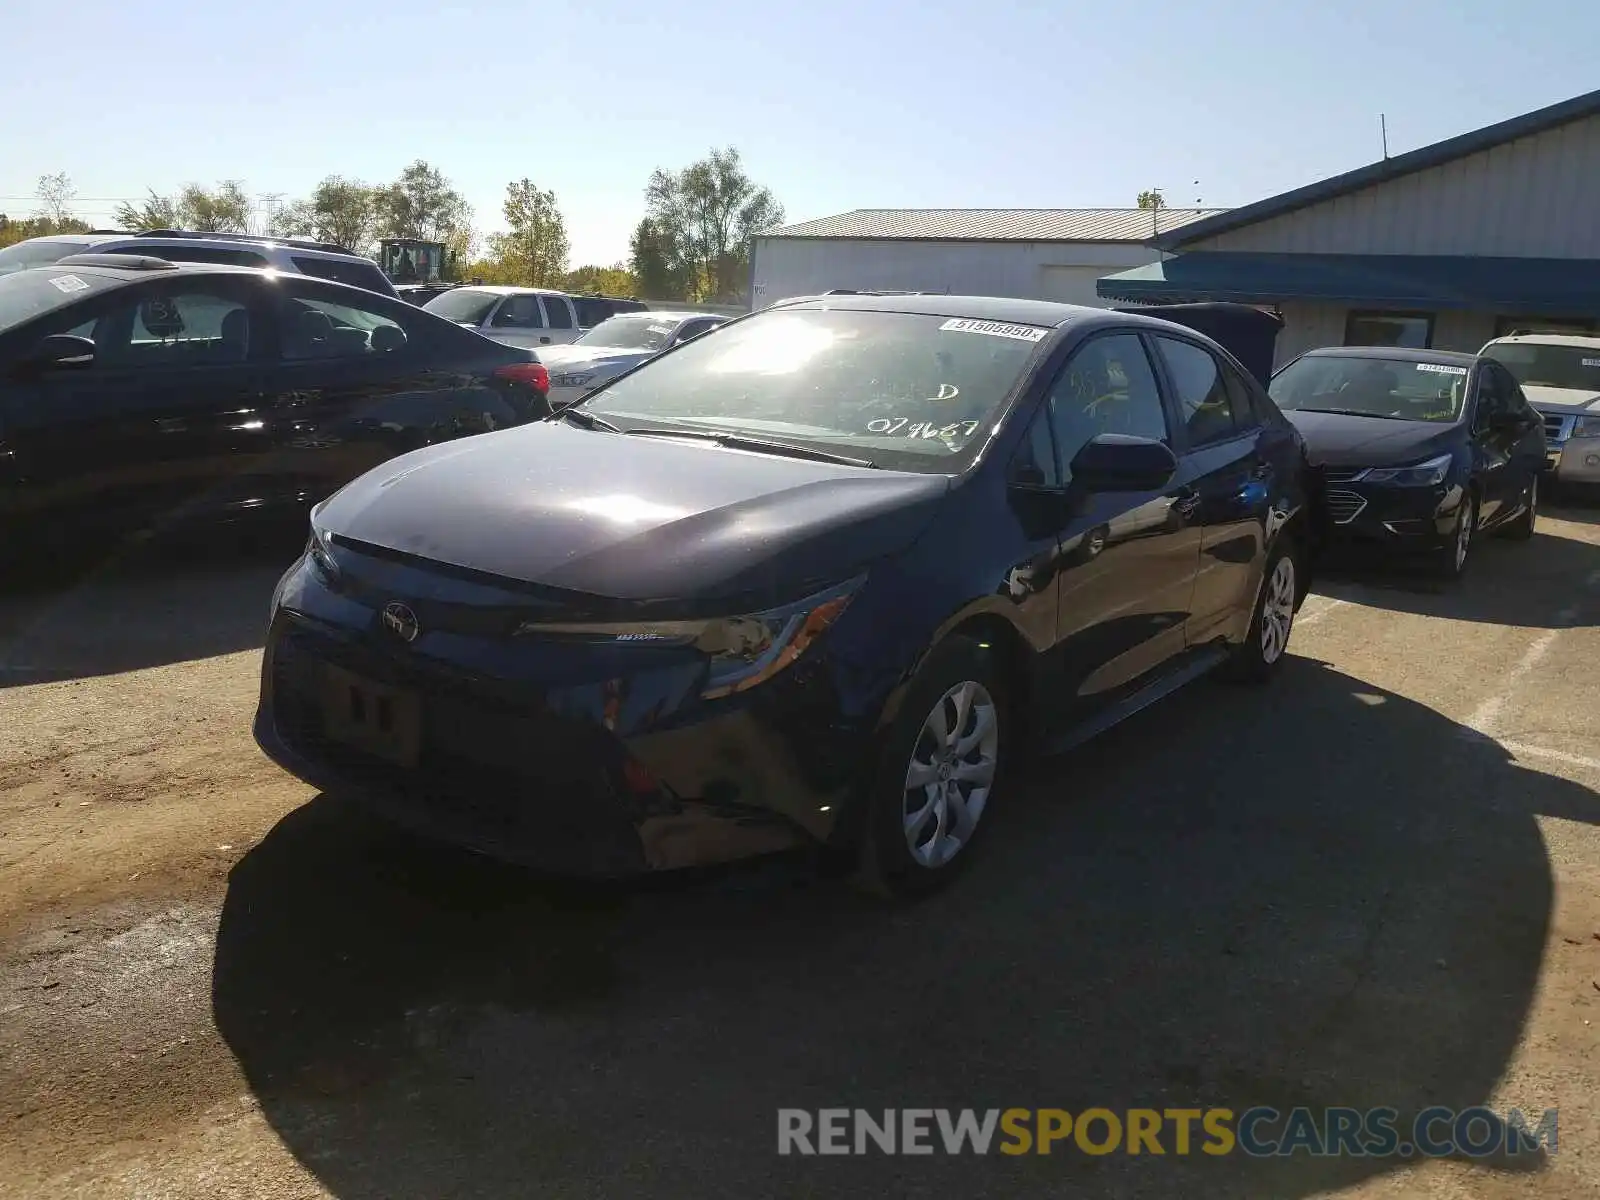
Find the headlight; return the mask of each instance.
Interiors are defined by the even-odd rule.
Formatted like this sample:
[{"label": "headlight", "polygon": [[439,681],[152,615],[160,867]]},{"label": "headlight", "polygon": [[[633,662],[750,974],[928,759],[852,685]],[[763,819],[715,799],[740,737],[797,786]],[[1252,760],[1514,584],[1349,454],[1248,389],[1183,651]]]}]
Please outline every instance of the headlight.
[{"label": "headlight", "polygon": [[1571,436],[1581,438],[1600,437],[1600,416],[1579,416],[1573,426]]},{"label": "headlight", "polygon": [[1451,454],[1445,454],[1421,463],[1409,466],[1393,468],[1369,468],[1354,477],[1356,481],[1375,484],[1393,484],[1405,486],[1432,486],[1442,483],[1448,474],[1452,459]]},{"label": "headlight", "polygon": [[558,374],[550,376],[550,383],[552,387],[578,387],[587,386],[595,377],[595,372]]},{"label": "headlight", "polygon": [[705,657],[708,671],[702,685],[702,698],[715,699],[741,692],[772,678],[803,655],[813,642],[840,617],[866,577],[860,576],[846,583],[817,593],[799,602],[755,614],[700,620],[633,623],[561,623],[523,622],[516,630],[516,635],[566,638],[617,645],[691,648]]}]

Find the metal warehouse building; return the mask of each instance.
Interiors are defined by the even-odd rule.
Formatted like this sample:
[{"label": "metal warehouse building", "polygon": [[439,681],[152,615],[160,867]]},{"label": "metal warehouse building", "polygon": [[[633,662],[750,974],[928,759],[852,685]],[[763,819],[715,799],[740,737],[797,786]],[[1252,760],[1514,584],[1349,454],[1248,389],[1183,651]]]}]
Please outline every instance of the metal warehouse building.
[{"label": "metal warehouse building", "polygon": [[864,209],[776,229],[752,239],[750,292],[753,309],[791,297],[842,289],[890,289],[1035,298],[1102,306],[1111,303],[1096,296],[1096,280],[1110,272],[1152,263],[1159,257],[1151,242],[1220,210],[1164,209]]},{"label": "metal warehouse building", "polygon": [[1600,95],[1598,91],[1240,208],[1186,223],[1155,240],[1171,257],[1103,278],[1096,289],[1103,300],[1145,302],[1229,299],[1277,309],[1286,321],[1278,346],[1279,363],[1311,347],[1342,344],[1392,344],[1476,352],[1489,339],[1516,327],[1600,329]]}]

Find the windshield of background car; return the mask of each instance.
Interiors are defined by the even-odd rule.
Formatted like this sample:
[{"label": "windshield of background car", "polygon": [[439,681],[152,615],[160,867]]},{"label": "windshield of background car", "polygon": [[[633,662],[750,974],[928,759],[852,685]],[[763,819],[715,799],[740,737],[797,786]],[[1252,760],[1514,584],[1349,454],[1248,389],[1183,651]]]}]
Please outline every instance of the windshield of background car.
[{"label": "windshield of background car", "polygon": [[1449,423],[1458,419],[1462,411],[1469,371],[1464,366],[1383,358],[1307,355],[1288,366],[1273,379],[1268,392],[1283,411],[1330,411],[1404,420]]},{"label": "windshield of background car", "polygon": [[43,314],[84,299],[98,291],[120,284],[121,280],[100,275],[58,269],[15,272],[0,276],[0,333],[8,331]]},{"label": "windshield of background car", "polygon": [[714,337],[693,340],[594,393],[581,407],[623,428],[675,426],[810,444],[896,468],[938,471],[987,435],[995,414],[1051,332],[1040,326],[930,315],[826,308],[776,310],[722,326]]},{"label": "windshield of background car", "polygon": [[467,289],[455,289],[436,296],[421,307],[449,321],[477,326],[482,324],[489,312],[501,298],[500,294]]},{"label": "windshield of background car", "polygon": [[25,241],[0,250],[0,275],[37,266],[51,264],[68,255],[85,252],[88,248],[82,243],[59,241]]},{"label": "windshield of background car", "polygon": [[1503,343],[1491,347],[1484,353],[1503,364],[1523,386],[1547,387],[1600,392],[1600,347],[1581,347],[1528,343]]},{"label": "windshield of background car", "polygon": [[658,350],[665,347],[678,322],[672,319],[664,319],[647,315],[613,316],[603,321],[578,338],[578,342],[600,346],[642,350]]}]

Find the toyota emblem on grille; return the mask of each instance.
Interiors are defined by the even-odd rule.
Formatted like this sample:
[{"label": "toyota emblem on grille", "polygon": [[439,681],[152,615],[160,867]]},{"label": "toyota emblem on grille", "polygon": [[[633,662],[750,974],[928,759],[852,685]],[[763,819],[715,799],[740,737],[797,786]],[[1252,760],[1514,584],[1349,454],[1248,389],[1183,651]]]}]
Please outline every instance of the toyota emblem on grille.
[{"label": "toyota emblem on grille", "polygon": [[384,627],[401,640],[408,643],[414,641],[420,632],[420,625],[414,611],[404,603],[394,601],[385,605],[382,611],[382,620]]}]

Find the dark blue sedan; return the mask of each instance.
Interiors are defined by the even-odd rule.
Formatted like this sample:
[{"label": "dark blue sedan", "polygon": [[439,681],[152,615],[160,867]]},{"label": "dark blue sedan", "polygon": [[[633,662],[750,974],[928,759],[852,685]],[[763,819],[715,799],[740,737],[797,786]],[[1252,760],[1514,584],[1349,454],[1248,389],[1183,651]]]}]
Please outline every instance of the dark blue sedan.
[{"label": "dark blue sedan", "polygon": [[1039,302],[965,297],[850,295],[787,301],[668,351],[544,422],[405,455],[362,476],[316,509],[305,554],[282,579],[274,599],[255,733],[264,750],[297,776],[442,838],[558,873],[622,875],[810,845],[893,895],[927,891],[960,870],[1006,794],[1019,755],[1078,742],[1212,668],[1259,682],[1278,670],[1309,575],[1308,469],[1301,436],[1232,354],[1190,328],[1146,317]]}]

